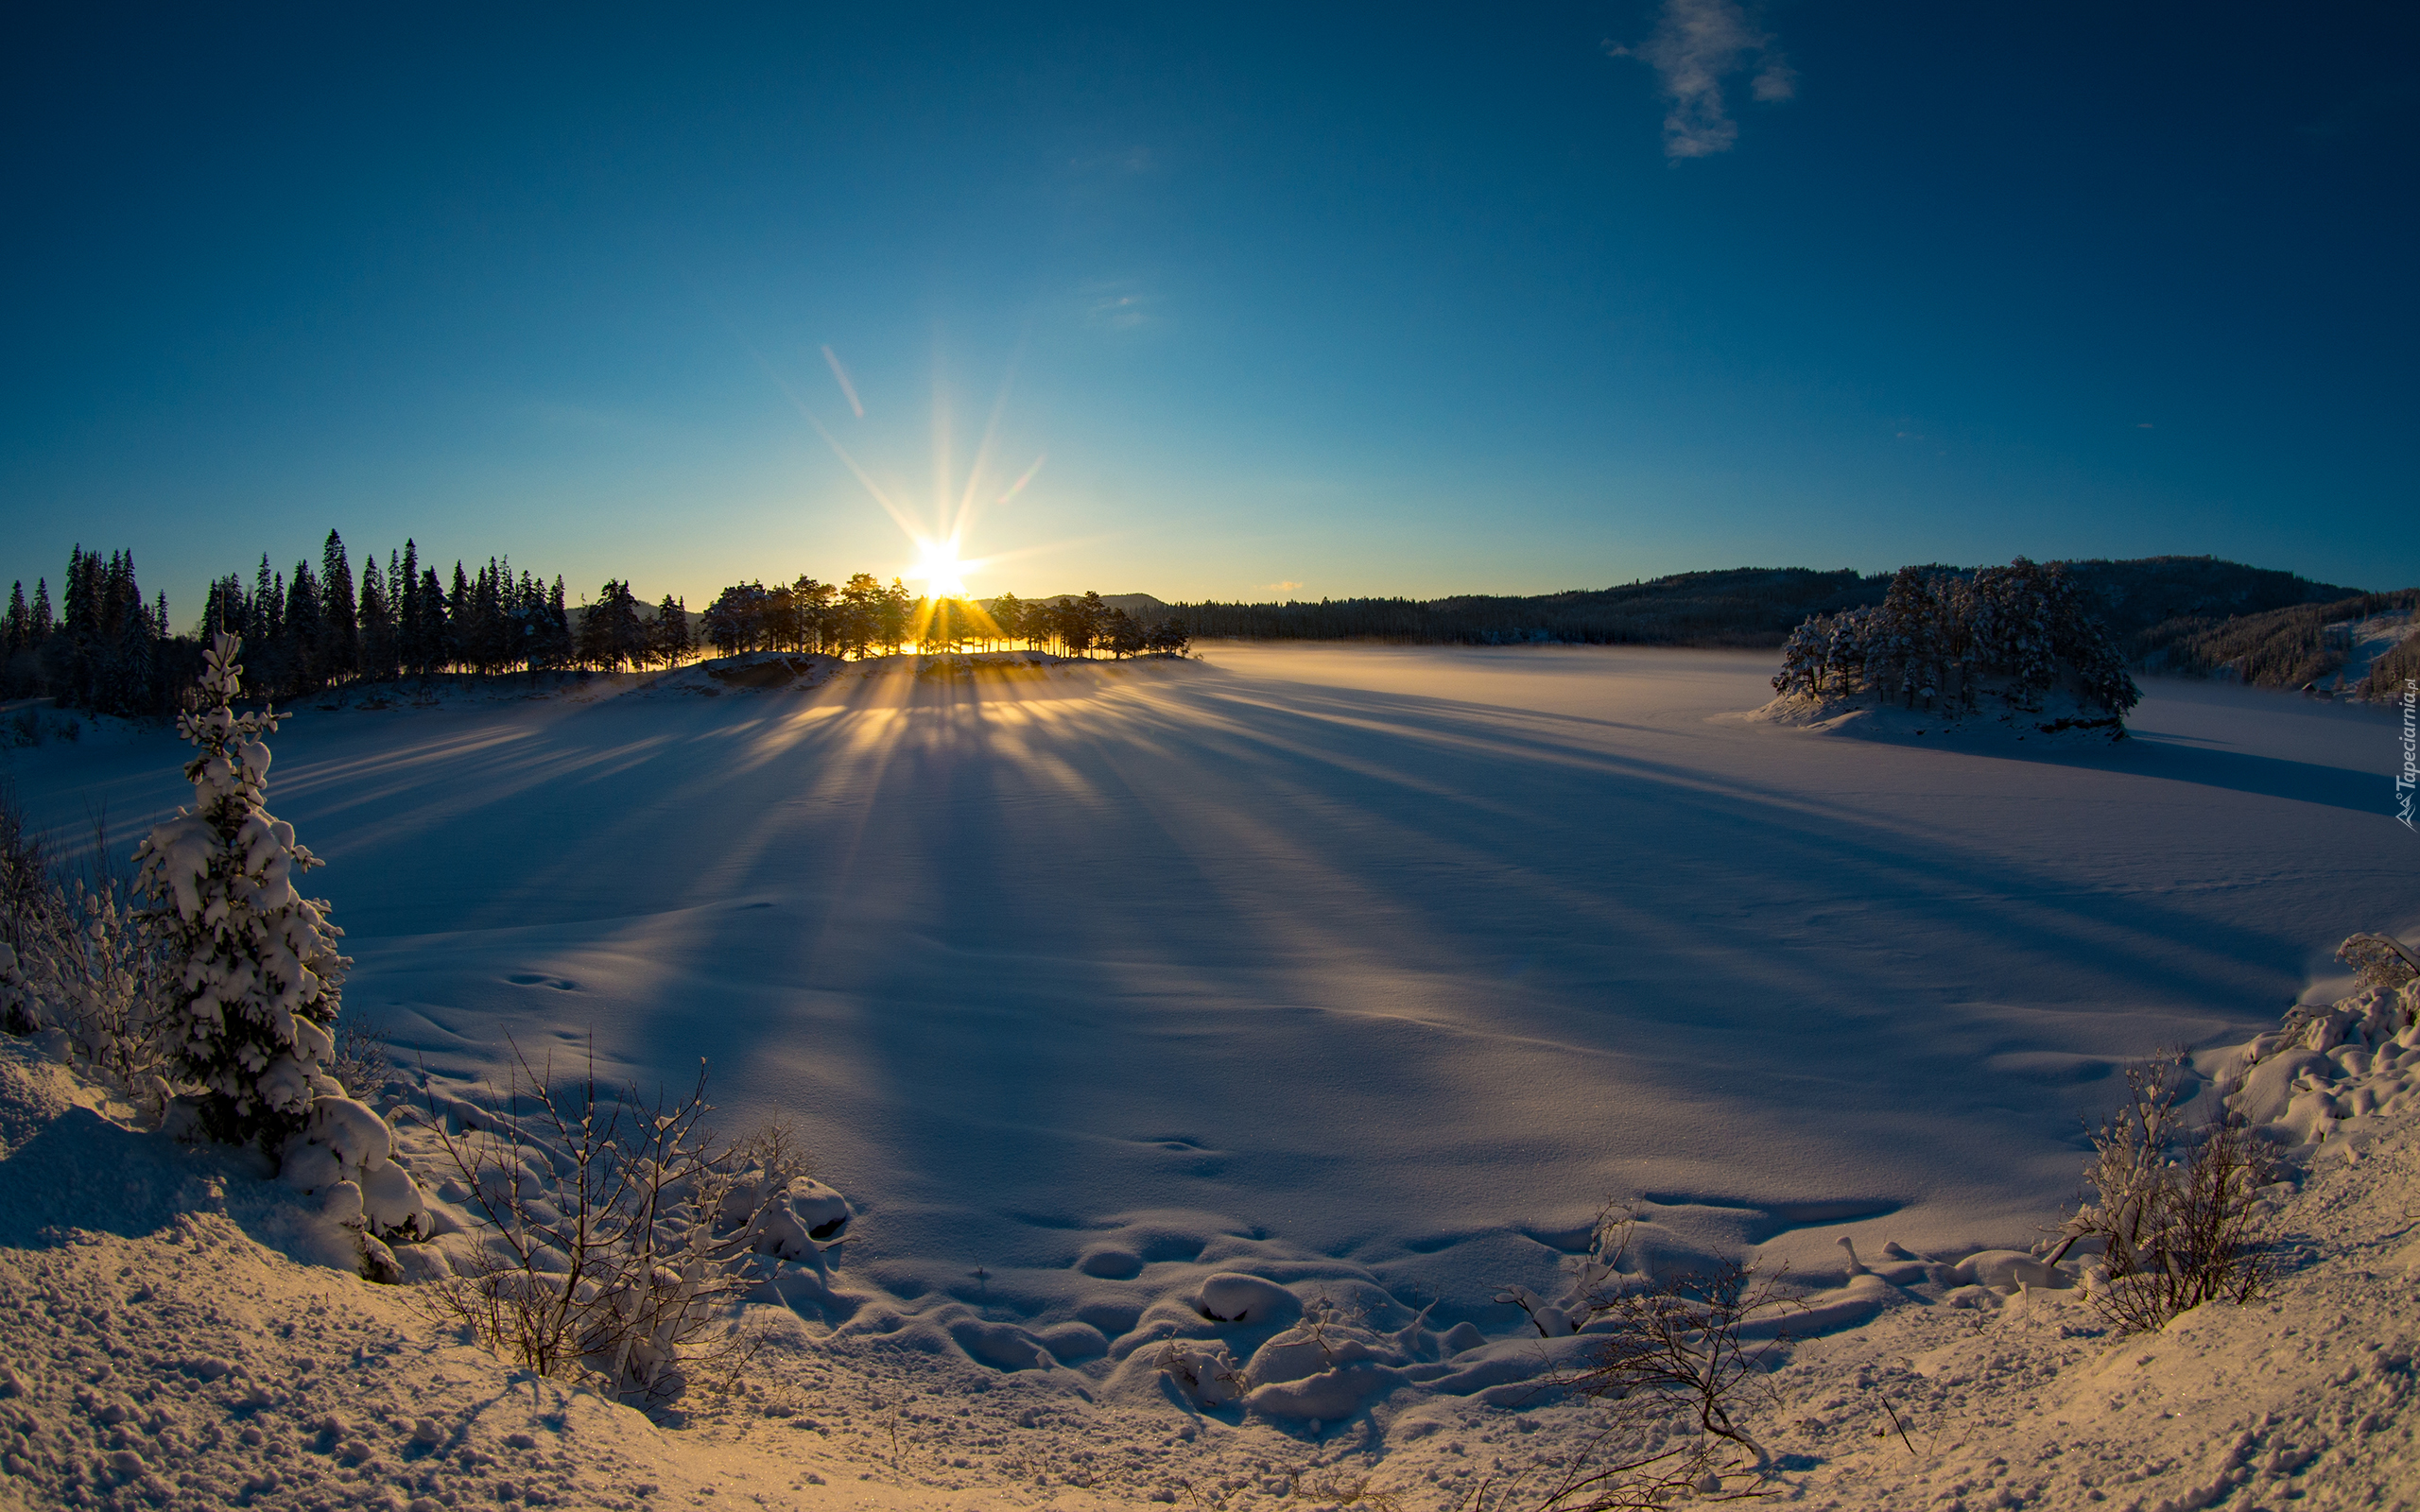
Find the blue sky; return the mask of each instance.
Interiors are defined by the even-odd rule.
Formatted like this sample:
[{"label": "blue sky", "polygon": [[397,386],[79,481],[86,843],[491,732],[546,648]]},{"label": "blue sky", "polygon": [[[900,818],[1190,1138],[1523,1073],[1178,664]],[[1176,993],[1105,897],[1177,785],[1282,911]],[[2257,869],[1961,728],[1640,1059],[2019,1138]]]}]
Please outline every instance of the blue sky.
[{"label": "blue sky", "polygon": [[11,358],[0,382],[0,576],[57,578],[70,544],[128,548],[185,625],[210,574],[316,553],[333,524],[359,557],[413,537],[440,560],[504,554],[590,593],[610,575],[700,604],[731,580],[906,570],[916,553],[846,456],[928,533],[974,500],[960,541],[974,592],[1149,591],[1172,598],[1549,591],[1739,563],[1840,566],[2205,552],[2369,588],[2420,583],[2412,478],[2420,23],[2402,6],[1662,4],[1176,10],[914,8],[404,13],[59,11],[26,21],[0,77],[11,232],[0,241]]}]

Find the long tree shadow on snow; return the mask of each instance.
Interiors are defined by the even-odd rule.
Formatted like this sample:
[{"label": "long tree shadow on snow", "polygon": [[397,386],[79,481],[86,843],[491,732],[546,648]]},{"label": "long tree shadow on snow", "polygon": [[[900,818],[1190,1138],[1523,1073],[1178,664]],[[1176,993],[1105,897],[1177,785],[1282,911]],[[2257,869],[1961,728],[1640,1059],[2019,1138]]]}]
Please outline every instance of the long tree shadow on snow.
[{"label": "long tree shadow on snow", "polygon": [[[444,935],[417,948],[439,991],[461,988],[450,953],[488,953],[496,1026],[614,1013],[605,1032],[631,1056],[711,1057],[727,1105],[808,1109],[842,1160],[902,1172],[883,1224],[935,1224],[935,1250],[980,1263],[1058,1243],[1013,1212],[1225,1211],[1246,1230],[1318,1194],[1353,1194],[1315,1241],[1348,1249],[1388,1208],[1455,1231],[1583,1203],[1651,1157],[1657,1192],[1723,1194],[1725,1202],[1914,1203],[1935,1187],[2025,1190],[2073,1176],[2065,1135],[2092,1089],[1998,1069],[1995,1057],[2122,1056],[2253,1016],[2290,986],[2308,942],[2288,919],[2250,914],[2221,928],[2200,896],[2122,857],[2098,881],[2047,861],[2016,861],[1990,825],[1922,830],[1856,807],[1823,786],[1761,784],[1732,736],[1441,698],[1217,675],[1014,701],[949,686],[712,707],[598,704],[510,740],[451,734],[445,760],[381,765],[380,817],[338,863],[383,885],[339,919]],[[2169,772],[2048,755],[2051,762],[2211,787],[2305,784],[2296,771],[2207,761]],[[1434,1170],[1513,1172],[1432,1217]],[[307,773],[292,789],[308,802],[358,803]],[[582,982],[586,996],[510,986],[533,972]]]}]

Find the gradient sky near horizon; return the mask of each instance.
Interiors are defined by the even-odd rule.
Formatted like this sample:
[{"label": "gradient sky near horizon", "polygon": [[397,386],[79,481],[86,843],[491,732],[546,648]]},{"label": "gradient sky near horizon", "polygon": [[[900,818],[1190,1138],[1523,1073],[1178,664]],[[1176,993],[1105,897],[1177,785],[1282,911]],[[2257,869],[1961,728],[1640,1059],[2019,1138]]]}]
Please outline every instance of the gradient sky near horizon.
[{"label": "gradient sky near horizon", "polygon": [[972,592],[1148,591],[1171,599],[1547,592],[1700,568],[2208,553],[2369,589],[2420,584],[2413,473],[2420,16],[2407,4],[2083,6],[1654,0],[1502,8],[866,8],[27,11],[1,65],[9,352],[0,421],[0,577],[57,580],[71,544],[129,549],[183,628],[210,575],[311,556],[334,525],[360,558],[414,538],[439,562],[501,554],[590,593],[610,575],[700,607],[725,582],[907,570],[915,554],[864,479],[932,531],[966,502]]}]

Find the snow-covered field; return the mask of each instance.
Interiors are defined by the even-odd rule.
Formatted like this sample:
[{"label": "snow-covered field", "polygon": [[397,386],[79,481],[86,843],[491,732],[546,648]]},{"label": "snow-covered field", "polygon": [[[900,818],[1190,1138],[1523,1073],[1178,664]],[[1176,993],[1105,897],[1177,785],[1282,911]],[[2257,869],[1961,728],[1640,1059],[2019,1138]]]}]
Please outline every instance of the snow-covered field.
[{"label": "snow-covered field", "polygon": [[[787,1115],[858,1210],[832,1290],[803,1295],[797,1371],[814,1373],[793,1410],[864,1462],[862,1491],[912,1504],[987,1505],[986,1486],[1040,1494],[995,1444],[1057,1426],[1049,1453],[1017,1452],[1063,1486],[1075,1466],[1111,1501],[1165,1491],[1189,1453],[1201,1487],[1254,1493],[1321,1458],[1378,1448],[1423,1487],[1457,1485],[1444,1444],[1506,1459],[1565,1406],[1505,1414],[1471,1381],[1429,1408],[1438,1429],[1331,1402],[1196,1427],[1165,1400],[1143,1340],[1182,1323],[1206,1277],[1243,1270],[1353,1301],[1391,1330],[1426,1306],[1432,1356],[1522,1332],[1503,1286],[1550,1293],[1608,1194],[1644,1197],[1643,1252],[1657,1266],[1742,1255],[1822,1289],[1845,1281],[1841,1236],[1942,1256],[2032,1243],[2076,1189],[2083,1124],[2112,1100],[2112,1066],[2168,1043],[2243,1041],[2292,1001],[2343,990],[2327,953],[2350,931],[2413,925],[2412,835],[2392,820],[2395,730],[2385,713],[2218,686],[2152,682],[2122,746],[1830,737],[1740,718],[1769,698],[1767,655],[1690,651],[1210,646],[1204,663],[1046,668],[976,679],[844,675],[807,693],[592,684],[579,695],[304,713],[276,739],[269,806],[332,864],[315,876],[357,962],[345,1002],[444,1078],[492,1071],[507,1035],[561,1055],[588,1032],[617,1074],[681,1084],[705,1057],[726,1125]],[[9,769],[32,812],[69,839],[102,804],[123,836],[182,799],[173,735],[120,732],[9,753]],[[1949,1504],[1966,1490],[1910,1484],[1855,1427],[1855,1450],[1820,1437],[1839,1409],[1809,1406],[1800,1459],[1851,1505]],[[1792,1371],[1857,1370],[1959,1343],[1986,1314],[1928,1305],[1804,1349]],[[1994,1314],[1998,1350],[2032,1372],[2107,1343],[2052,1328],[2057,1299]],[[908,1478],[852,1434],[901,1418],[913,1382],[942,1387],[907,1440],[963,1445]],[[75,1259],[20,1234],[19,1272]],[[2034,1495],[1976,1456],[1969,1485]]]}]

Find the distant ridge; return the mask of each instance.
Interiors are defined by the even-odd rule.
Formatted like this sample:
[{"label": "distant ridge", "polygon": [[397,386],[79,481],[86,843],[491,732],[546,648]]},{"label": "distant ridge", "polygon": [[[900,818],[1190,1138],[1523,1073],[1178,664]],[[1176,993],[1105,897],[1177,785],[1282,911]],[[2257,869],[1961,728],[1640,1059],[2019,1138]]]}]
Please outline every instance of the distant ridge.
[{"label": "distant ridge", "polygon": [[[1148,614],[1153,617],[1166,616],[1171,606],[1154,596],[1147,593],[1099,594],[1103,604],[1113,609],[1124,609],[1130,614]],[[1081,599],[1084,594],[1077,593],[1044,595],[1030,598],[1017,594],[1022,602],[1054,602],[1061,598]],[[995,602],[996,598],[985,598],[975,601],[988,611]]]},{"label": "distant ridge", "polygon": [[[1261,603],[1182,602],[1164,605],[1149,595],[1122,595],[1109,603],[1143,601],[1154,611],[1175,613],[1198,638],[1376,640],[1416,644],[1648,644],[1711,646],[1777,646],[1806,616],[1881,603],[1891,575],[1806,568],[1744,568],[1674,575],[1620,586],[1530,596],[1459,595],[1430,600],[1371,598]],[[2185,619],[2210,621],[2358,597],[2362,591],[2207,557],[2169,556],[2127,560],[2083,559],[2065,563],[2113,632],[2141,654],[2140,638],[2155,627]],[[1966,572],[1974,569],[1934,565],[1934,571]]]}]

